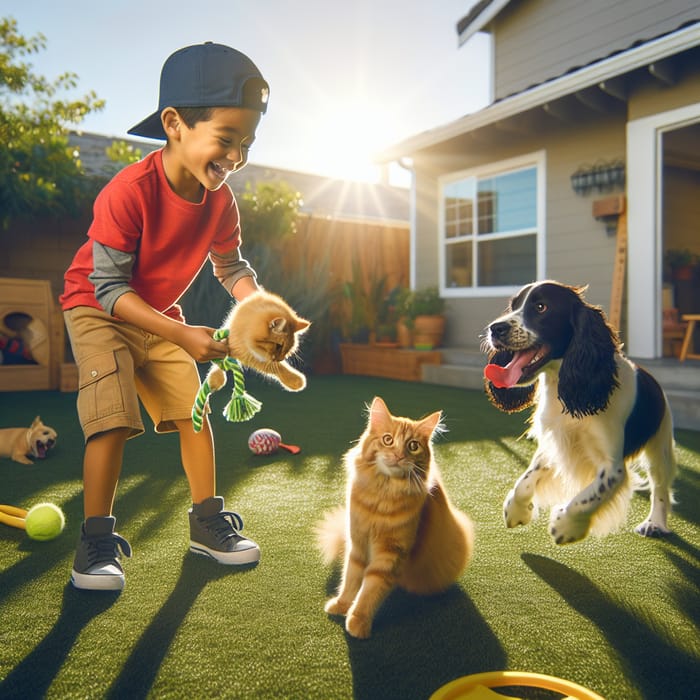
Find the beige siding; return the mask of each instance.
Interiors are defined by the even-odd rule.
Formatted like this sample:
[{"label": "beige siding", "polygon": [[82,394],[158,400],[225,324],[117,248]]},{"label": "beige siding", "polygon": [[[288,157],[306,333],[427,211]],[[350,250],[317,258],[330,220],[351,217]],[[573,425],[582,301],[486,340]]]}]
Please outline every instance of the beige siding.
[{"label": "beige siding", "polygon": [[[589,285],[588,300],[607,310],[609,306],[614,264],[616,237],[607,235],[604,225],[592,217],[592,201],[607,195],[597,193],[581,196],[574,194],[570,184],[570,175],[582,165],[615,158],[625,158],[625,120],[612,119],[577,127],[574,131],[564,128],[547,130],[542,134],[516,140],[501,138],[496,132],[490,147],[475,149],[476,139],[466,139],[460,155],[455,148],[446,156],[432,158],[431,163],[441,163],[446,172],[454,172],[501,160],[523,156],[541,150],[546,151],[546,276],[570,284]],[[504,310],[508,300],[502,296],[448,300],[447,346],[477,349],[486,323]],[[420,285],[437,283],[438,277],[437,248],[437,206],[431,203],[429,196],[434,180],[423,180],[419,170],[418,184],[423,215],[418,217],[418,280]]]},{"label": "beige siding", "polygon": [[700,19],[700,3],[696,0],[515,0],[509,4],[493,23],[494,43],[494,95],[499,99],[560,75],[573,68],[582,66],[629,47],[636,41],[649,39],[675,29],[685,22]]}]

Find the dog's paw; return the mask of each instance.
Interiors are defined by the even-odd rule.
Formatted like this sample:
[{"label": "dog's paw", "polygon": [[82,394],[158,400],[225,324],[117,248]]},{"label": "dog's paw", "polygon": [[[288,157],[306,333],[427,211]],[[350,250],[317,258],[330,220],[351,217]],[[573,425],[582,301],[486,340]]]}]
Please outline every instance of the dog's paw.
[{"label": "dog's paw", "polygon": [[332,615],[345,615],[350,606],[342,601],[339,597],[334,597],[327,601],[324,607],[325,612]]},{"label": "dog's paw", "polygon": [[656,523],[649,519],[647,519],[641,523],[635,528],[635,532],[645,537],[653,537],[658,538],[670,534],[670,530],[658,523]]},{"label": "dog's paw", "polygon": [[566,506],[559,506],[552,509],[549,527],[549,531],[557,545],[567,544],[579,541],[585,538],[590,528],[590,516],[583,514],[573,514],[568,510]]},{"label": "dog's paw", "polygon": [[525,502],[516,500],[515,494],[515,490],[511,490],[505,500],[503,507],[503,511],[505,523],[508,528],[527,525],[532,519],[534,512],[534,505],[532,501]]}]

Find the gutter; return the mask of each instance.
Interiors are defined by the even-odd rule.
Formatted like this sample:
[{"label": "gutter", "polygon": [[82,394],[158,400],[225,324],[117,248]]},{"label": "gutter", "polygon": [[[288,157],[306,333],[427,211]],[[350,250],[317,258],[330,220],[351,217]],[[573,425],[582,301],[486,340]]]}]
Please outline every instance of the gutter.
[{"label": "gutter", "polygon": [[475,113],[467,115],[447,124],[418,134],[394,145],[377,154],[374,162],[381,163],[392,162],[493,123],[513,116],[578,91],[604,82],[612,78],[689,49],[700,44],[700,22],[684,28],[592,64],[496,102]]}]

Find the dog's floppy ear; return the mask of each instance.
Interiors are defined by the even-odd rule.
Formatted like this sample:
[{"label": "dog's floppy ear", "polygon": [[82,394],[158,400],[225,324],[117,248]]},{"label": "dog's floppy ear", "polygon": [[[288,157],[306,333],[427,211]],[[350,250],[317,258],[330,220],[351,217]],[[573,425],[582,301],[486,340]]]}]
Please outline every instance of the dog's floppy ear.
[{"label": "dog's floppy ear", "polygon": [[[512,413],[521,411],[533,405],[534,401],[535,385],[530,385],[521,387],[507,388],[498,388],[486,378],[484,381],[484,389],[487,396],[491,403],[500,410],[507,413]],[[507,365],[512,358],[512,352],[501,350],[493,353],[489,358],[489,362],[503,366]]]},{"label": "dog's floppy ear", "polygon": [[616,334],[606,321],[602,311],[598,308],[583,302],[575,305],[572,315],[573,335],[563,359],[559,374],[558,395],[566,412],[575,417],[596,414],[607,407],[612,391],[619,385],[616,374],[615,354],[620,348]]}]

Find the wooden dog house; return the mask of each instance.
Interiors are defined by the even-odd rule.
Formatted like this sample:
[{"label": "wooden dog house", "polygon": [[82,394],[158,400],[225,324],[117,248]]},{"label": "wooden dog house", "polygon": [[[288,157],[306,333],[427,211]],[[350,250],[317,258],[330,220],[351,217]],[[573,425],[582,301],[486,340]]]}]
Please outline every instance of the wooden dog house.
[{"label": "wooden dog house", "polygon": [[29,347],[36,364],[0,364],[0,391],[19,391],[57,389],[59,382],[59,369],[64,353],[64,329],[62,316],[58,307],[54,304],[49,281],[9,278],[0,278],[0,331],[4,336],[17,337],[18,333]]}]

